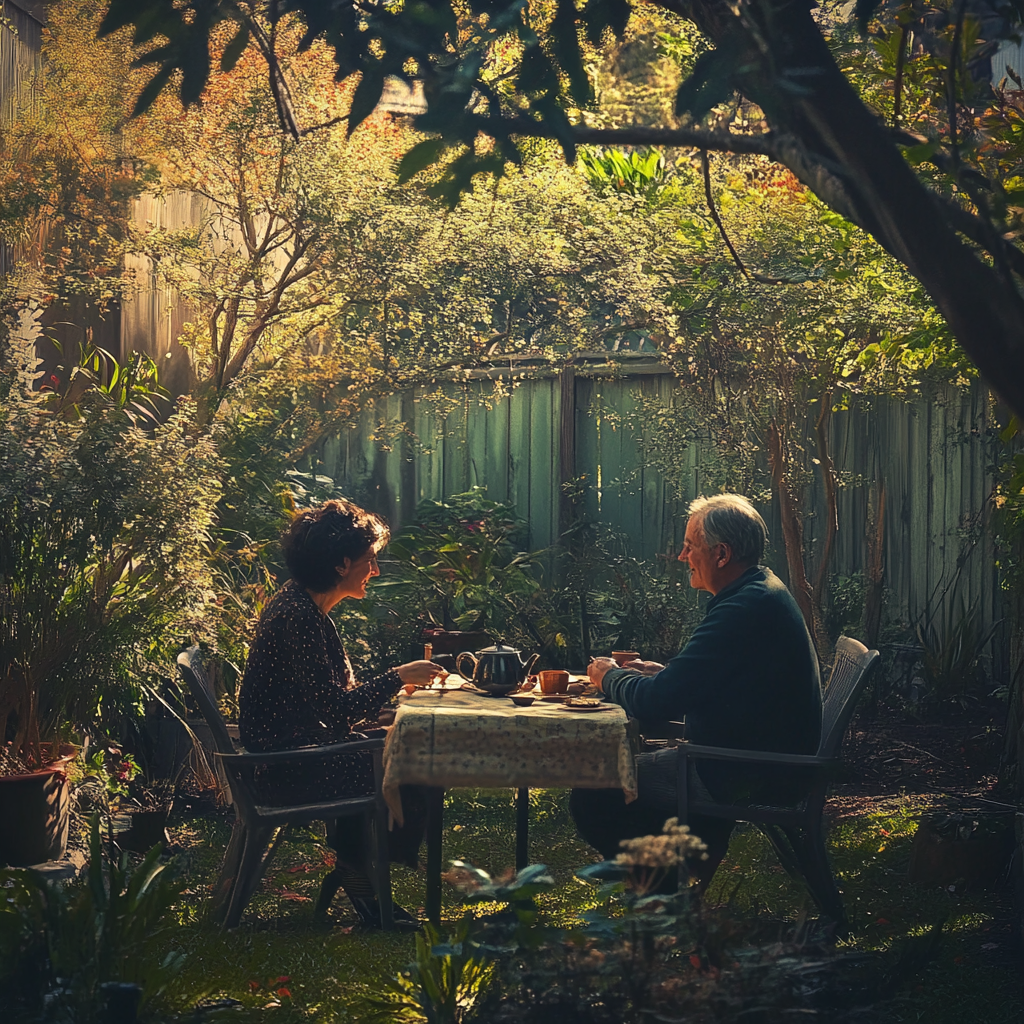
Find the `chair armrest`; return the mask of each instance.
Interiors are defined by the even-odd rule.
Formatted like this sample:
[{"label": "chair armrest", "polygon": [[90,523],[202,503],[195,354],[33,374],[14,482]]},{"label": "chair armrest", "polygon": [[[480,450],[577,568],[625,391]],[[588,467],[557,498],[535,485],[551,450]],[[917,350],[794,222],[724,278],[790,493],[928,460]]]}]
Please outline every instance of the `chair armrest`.
[{"label": "chair armrest", "polygon": [[365,740],[320,746],[310,746],[285,750],[261,752],[250,752],[227,754],[215,751],[214,756],[226,762],[239,765],[279,764],[285,762],[300,762],[361,753],[370,751],[383,750],[385,741],[382,737]]},{"label": "chair armrest", "polygon": [[807,767],[825,769],[835,767],[840,763],[838,759],[820,757],[816,755],[806,755],[704,746],[681,741],[677,747],[688,759],[699,758],[709,760],[781,765],[796,767]]}]

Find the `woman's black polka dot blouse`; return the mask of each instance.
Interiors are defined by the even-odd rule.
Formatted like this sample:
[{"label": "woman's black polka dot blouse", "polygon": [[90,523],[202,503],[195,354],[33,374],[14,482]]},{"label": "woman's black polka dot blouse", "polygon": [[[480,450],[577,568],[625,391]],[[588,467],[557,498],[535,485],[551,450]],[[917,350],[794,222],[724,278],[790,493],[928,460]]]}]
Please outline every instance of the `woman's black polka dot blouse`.
[{"label": "woman's black polka dot blouse", "polygon": [[[259,619],[240,689],[239,729],[242,744],[248,751],[269,751],[342,742],[357,722],[376,718],[384,702],[396,693],[402,682],[396,670],[390,670],[357,686],[352,668],[333,621],[320,610],[303,587],[291,580],[281,589]],[[268,798],[290,802],[313,802],[372,792],[372,766],[369,754],[358,754],[300,766],[270,766],[260,769],[256,780]]]}]

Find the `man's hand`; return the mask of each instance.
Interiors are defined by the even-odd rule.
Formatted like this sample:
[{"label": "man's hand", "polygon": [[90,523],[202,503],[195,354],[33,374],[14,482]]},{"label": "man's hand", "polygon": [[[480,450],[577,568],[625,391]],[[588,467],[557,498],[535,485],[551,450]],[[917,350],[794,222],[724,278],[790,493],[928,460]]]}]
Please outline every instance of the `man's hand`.
[{"label": "man's hand", "polygon": [[653,675],[662,671],[666,666],[654,661],[646,661],[638,659],[623,664],[623,668],[646,675]]},{"label": "man's hand", "polygon": [[429,686],[433,682],[445,680],[449,674],[442,666],[430,661],[422,660],[417,660],[397,667],[397,671],[403,683],[421,687]]},{"label": "man's hand", "polygon": [[595,684],[600,692],[603,692],[602,681],[606,673],[611,670],[619,667],[613,659],[609,658],[596,658],[591,661],[587,667],[587,673],[591,682]]}]

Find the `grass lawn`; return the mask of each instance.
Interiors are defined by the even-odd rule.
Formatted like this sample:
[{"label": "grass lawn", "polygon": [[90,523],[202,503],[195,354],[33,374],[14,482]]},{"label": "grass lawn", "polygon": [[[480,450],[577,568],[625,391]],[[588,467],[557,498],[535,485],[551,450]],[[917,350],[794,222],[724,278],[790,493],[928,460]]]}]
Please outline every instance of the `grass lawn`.
[{"label": "grass lawn", "polygon": [[[255,897],[240,928],[228,935],[210,931],[201,921],[201,908],[228,838],[228,819],[212,817],[181,818],[170,830],[181,851],[178,860],[190,885],[178,909],[182,927],[173,934],[176,946],[187,954],[187,965],[173,993],[178,1010],[185,1011],[201,1000],[236,999],[243,1007],[208,1014],[206,1019],[260,1017],[320,1021],[358,1021],[360,988],[399,970],[412,958],[412,936],[361,931],[340,894],[330,927],[312,921],[312,904],[325,868],[326,847],[316,830],[299,830],[280,850],[272,873]],[[831,852],[855,930],[841,948],[879,952],[902,979],[893,998],[867,1019],[900,1022],[1015,1024],[1024,1017],[1020,973],[1008,926],[1008,892],[960,892],[912,885],[905,878],[911,840],[922,805],[903,798],[887,798],[860,815],[845,817],[831,829]],[[812,908],[804,890],[781,870],[767,842],[753,829],[736,831],[728,854],[709,892],[710,903],[731,905],[736,915],[778,921],[780,935]],[[549,865],[559,885],[542,899],[543,911],[558,923],[569,923],[594,903],[591,888],[573,877],[573,869],[595,859],[593,852],[576,838],[568,813],[565,790],[532,792],[531,859]],[[466,859],[494,873],[509,867],[514,846],[514,812],[512,791],[462,790],[447,795],[445,857]],[[393,881],[397,901],[415,911],[424,904],[425,874],[394,866]],[[945,919],[944,937],[934,958],[913,971],[895,967],[914,955],[914,937],[923,935],[939,919]],[[458,893],[446,887],[444,918],[451,921],[463,913]]]}]

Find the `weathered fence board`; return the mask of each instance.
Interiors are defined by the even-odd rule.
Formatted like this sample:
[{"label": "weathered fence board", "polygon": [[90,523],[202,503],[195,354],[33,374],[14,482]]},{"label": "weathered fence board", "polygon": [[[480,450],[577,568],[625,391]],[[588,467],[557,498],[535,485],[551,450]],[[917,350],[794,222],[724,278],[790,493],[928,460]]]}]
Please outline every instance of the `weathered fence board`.
[{"label": "weathered fence board", "polygon": [[[1003,600],[992,541],[984,527],[992,484],[989,449],[992,434],[986,389],[979,385],[963,392],[949,390],[913,404],[879,397],[834,414],[830,445],[840,485],[838,492],[839,529],[828,573],[852,577],[866,569],[868,506],[873,484],[886,489],[885,540],[886,618],[913,626],[964,607],[977,608],[986,627],[1002,618]],[[440,412],[419,393],[376,402],[354,427],[323,445],[321,471],[335,479],[342,489],[388,515],[396,527],[409,519],[417,501],[425,497],[439,499],[481,484],[492,499],[512,501],[530,525],[530,546],[543,548],[558,538],[563,387],[557,375],[521,380],[505,397],[495,397],[491,380],[476,379],[441,386],[449,401]],[[679,551],[687,503],[700,493],[711,450],[696,443],[685,449],[673,482],[648,461],[632,415],[641,396],[670,405],[682,401],[670,372],[650,373],[603,376],[578,370],[568,393],[575,398],[572,476],[586,478],[586,511],[623,535],[633,553],[648,560]],[[815,470],[804,499],[805,538],[812,579],[825,533],[825,501],[819,473]],[[786,576],[777,511],[763,507],[773,538],[770,563]],[[1005,648],[1000,635],[993,647],[993,670],[1005,671]],[[414,439],[394,440],[396,424],[404,419],[423,450]]]}]

